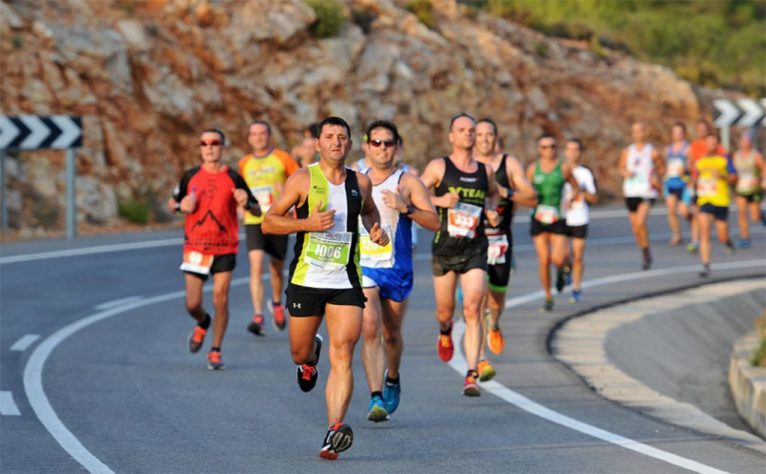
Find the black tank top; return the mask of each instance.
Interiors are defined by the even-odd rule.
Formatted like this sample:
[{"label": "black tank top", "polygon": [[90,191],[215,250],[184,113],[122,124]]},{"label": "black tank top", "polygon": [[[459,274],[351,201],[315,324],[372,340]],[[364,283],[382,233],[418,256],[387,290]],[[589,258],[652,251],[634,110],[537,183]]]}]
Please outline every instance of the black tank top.
[{"label": "black tank top", "polygon": [[477,161],[477,170],[473,173],[464,173],[455,166],[449,157],[444,157],[445,167],[445,172],[440,184],[434,189],[437,197],[453,191],[459,194],[459,203],[452,209],[436,207],[440,222],[440,229],[435,233],[432,245],[432,255],[445,256],[472,255],[482,251],[486,252],[487,244],[484,229],[484,212],[485,198],[488,191],[488,180],[484,164]]},{"label": "black tank top", "polygon": [[[486,235],[510,234],[511,230],[512,221],[514,213],[514,203],[508,199],[500,197],[498,203],[497,211],[500,218],[500,224],[496,227],[492,227],[485,219]],[[500,165],[495,175],[496,180],[499,185],[507,188],[511,188],[509,176],[507,174],[506,164],[507,154],[503,154]]]}]

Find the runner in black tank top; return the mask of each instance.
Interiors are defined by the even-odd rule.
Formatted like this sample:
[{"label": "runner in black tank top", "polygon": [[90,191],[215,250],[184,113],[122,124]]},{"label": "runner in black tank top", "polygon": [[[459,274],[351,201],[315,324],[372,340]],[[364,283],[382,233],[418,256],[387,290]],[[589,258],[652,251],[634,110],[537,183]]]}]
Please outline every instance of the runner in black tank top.
[{"label": "runner in black tank top", "polygon": [[421,178],[426,187],[434,189],[436,195],[430,199],[436,207],[440,218],[440,228],[434,237],[432,263],[436,305],[436,316],[441,328],[437,348],[440,359],[445,362],[450,360],[454,352],[454,345],[451,336],[452,324],[455,302],[455,290],[459,277],[463,293],[463,313],[466,323],[464,346],[468,370],[464,384],[463,393],[467,396],[479,396],[477,365],[481,339],[480,304],[486,287],[487,241],[484,232],[484,219],[485,213],[494,226],[498,224],[497,208],[497,186],[492,169],[472,158],[476,137],[476,121],[465,113],[454,116],[451,121],[449,137],[453,152],[447,157],[434,159],[428,164]]}]

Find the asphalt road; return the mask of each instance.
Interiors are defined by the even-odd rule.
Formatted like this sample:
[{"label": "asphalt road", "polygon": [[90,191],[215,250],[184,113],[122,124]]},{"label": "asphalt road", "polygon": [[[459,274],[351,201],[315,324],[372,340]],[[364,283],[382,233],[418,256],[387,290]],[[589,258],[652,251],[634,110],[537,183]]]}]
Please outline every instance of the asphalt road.
[{"label": "asphalt road", "polygon": [[[515,224],[517,270],[511,281],[510,305],[501,322],[507,336],[505,355],[494,358],[499,374],[475,400],[462,397],[462,356],[458,353],[450,365],[439,362],[434,348],[437,334],[428,251],[430,235],[422,231],[418,252],[415,285],[404,330],[406,348],[402,371],[402,404],[390,421],[376,425],[365,420],[368,395],[358,355],[355,360],[356,389],[346,421],[355,431],[354,446],[334,462],[319,460],[318,452],[325,429],[324,383],[328,369],[326,353],[320,363],[320,382],[314,391],[305,395],[296,385],[286,334],[271,330],[266,338],[255,338],[244,330],[252,313],[246,283],[247,263],[241,250],[231,297],[231,318],[223,352],[226,372],[207,371],[204,353],[188,354],[185,341],[193,323],[183,310],[179,231],[7,244],[0,249],[0,472],[35,472],[224,473],[243,472],[684,472],[764,472],[766,456],[730,442],[667,424],[601,398],[548,354],[546,343],[549,332],[562,318],[594,307],[647,294],[700,284],[697,258],[667,244],[667,226],[660,208],[651,219],[655,265],[649,273],[640,271],[640,254],[633,244],[624,212],[605,210],[592,222],[583,303],[570,306],[562,294],[552,315],[536,311],[541,302],[535,260],[524,218]],[[752,248],[730,256],[714,246],[712,280],[765,274],[766,262],[763,227],[755,228]]]}]

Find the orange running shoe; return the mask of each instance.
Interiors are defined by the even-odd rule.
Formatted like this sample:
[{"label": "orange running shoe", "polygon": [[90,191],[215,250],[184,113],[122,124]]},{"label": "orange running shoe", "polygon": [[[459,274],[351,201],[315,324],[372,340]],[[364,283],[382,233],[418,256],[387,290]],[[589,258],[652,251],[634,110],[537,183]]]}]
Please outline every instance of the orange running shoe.
[{"label": "orange running shoe", "polygon": [[337,459],[339,453],[350,448],[353,442],[353,432],[351,428],[341,422],[336,422],[334,425],[330,426],[323,441],[322,447],[320,451],[320,457],[324,459],[333,460]]},{"label": "orange running shoe", "polygon": [[450,321],[448,330],[445,332],[441,330],[437,343],[437,349],[439,358],[444,362],[450,361],[453,356],[454,352],[454,346],[451,335],[453,327],[452,321]]},{"label": "orange running shoe", "polygon": [[221,355],[219,351],[212,351],[208,353],[208,370],[224,370],[225,367],[221,359]]},{"label": "orange running shoe", "polygon": [[477,368],[479,375],[479,381],[484,382],[491,380],[496,374],[496,370],[487,359],[483,359],[478,363]]},{"label": "orange running shoe", "polygon": [[497,355],[503,354],[504,346],[504,337],[502,332],[500,328],[492,328],[491,322],[487,321],[489,329],[487,335],[487,345],[491,352]]},{"label": "orange running shoe", "polygon": [[476,372],[477,371],[469,370],[467,374],[464,382],[463,393],[464,396],[473,397],[477,397],[481,395],[478,385],[478,376]]},{"label": "orange running shoe", "polygon": [[190,334],[188,338],[188,348],[191,353],[195,353],[199,351],[203,344],[204,340],[207,330],[203,328],[196,324],[194,328]]},{"label": "orange running shoe", "polygon": [[284,309],[283,305],[280,303],[275,303],[270,300],[268,306],[273,317],[272,322],[275,329],[281,331],[285,330],[286,323]]}]

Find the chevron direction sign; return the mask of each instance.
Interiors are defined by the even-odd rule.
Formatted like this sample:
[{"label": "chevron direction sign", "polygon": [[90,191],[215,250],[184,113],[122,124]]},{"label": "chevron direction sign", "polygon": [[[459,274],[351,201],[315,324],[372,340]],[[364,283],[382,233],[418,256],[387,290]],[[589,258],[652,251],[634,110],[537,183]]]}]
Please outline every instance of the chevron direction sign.
[{"label": "chevron direction sign", "polygon": [[65,115],[39,116],[30,115],[4,116],[0,115],[0,150],[8,149],[17,150],[56,149],[65,149],[78,148],[82,146],[82,121],[81,117]]},{"label": "chevron direction sign", "polygon": [[720,127],[738,126],[745,127],[754,127],[759,126],[766,127],[766,97],[759,100],[745,98],[734,101],[726,99],[716,99],[713,104],[715,109],[715,126]]}]

